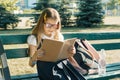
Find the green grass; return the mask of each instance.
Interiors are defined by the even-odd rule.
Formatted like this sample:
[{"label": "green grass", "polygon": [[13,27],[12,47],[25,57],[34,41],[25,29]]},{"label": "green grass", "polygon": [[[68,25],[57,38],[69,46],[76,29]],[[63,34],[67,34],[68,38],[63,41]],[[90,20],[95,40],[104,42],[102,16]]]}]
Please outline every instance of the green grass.
[{"label": "green grass", "polygon": [[33,29],[15,29],[11,30],[0,30],[0,34],[30,34],[32,30]]}]

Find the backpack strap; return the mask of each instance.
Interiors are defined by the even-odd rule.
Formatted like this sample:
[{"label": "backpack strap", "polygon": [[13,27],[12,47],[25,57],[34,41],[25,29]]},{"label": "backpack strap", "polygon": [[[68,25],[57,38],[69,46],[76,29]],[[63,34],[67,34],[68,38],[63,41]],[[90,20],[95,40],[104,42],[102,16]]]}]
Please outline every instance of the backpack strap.
[{"label": "backpack strap", "polygon": [[85,63],[89,66],[92,66],[94,62],[95,60],[96,62],[96,60],[93,53],[88,49],[85,48],[87,47],[88,48],[87,46],[83,46],[87,44],[84,44],[84,45],[81,43],[82,39],[81,42],[78,38],[76,41],[81,48],[82,49],[89,55],[92,57],[92,63]]},{"label": "backpack strap", "polygon": [[94,47],[90,44],[88,40],[84,39],[82,39],[81,42],[84,46],[85,44],[86,49],[90,52],[91,52],[94,57],[94,61],[95,59],[98,63],[98,61],[100,57],[98,53]]}]

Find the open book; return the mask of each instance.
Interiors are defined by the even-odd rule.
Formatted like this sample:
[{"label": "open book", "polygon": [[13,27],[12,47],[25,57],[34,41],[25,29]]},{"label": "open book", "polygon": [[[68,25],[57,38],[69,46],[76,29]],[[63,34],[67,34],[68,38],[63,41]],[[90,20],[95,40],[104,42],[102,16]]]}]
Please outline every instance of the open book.
[{"label": "open book", "polygon": [[43,61],[47,61],[54,62],[59,60],[68,58],[69,57],[68,54],[68,50],[70,46],[74,45],[76,38],[71,38],[73,39],[67,39],[63,41],[60,41],[48,39],[44,39],[41,47],[45,52],[45,55],[40,58],[39,60]]}]

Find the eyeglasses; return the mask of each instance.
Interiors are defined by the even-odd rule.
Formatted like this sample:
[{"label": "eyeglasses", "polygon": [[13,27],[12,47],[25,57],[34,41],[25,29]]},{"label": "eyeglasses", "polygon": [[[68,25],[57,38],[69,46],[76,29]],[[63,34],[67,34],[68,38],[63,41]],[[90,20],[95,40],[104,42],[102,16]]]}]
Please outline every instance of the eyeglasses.
[{"label": "eyeglasses", "polygon": [[58,26],[58,24],[56,24],[44,23],[46,28],[51,28],[52,27],[57,28]]}]

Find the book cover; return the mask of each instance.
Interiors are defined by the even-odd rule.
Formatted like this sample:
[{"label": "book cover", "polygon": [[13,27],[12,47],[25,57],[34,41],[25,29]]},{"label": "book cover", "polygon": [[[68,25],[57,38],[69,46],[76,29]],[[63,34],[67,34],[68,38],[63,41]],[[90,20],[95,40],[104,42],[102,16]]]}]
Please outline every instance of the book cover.
[{"label": "book cover", "polygon": [[40,58],[39,60],[44,61],[54,62],[62,59],[68,58],[68,48],[73,45],[74,45],[76,38],[71,38],[73,39],[68,39],[64,41],[60,41],[48,39],[44,39],[41,47],[45,52],[45,55]]}]

